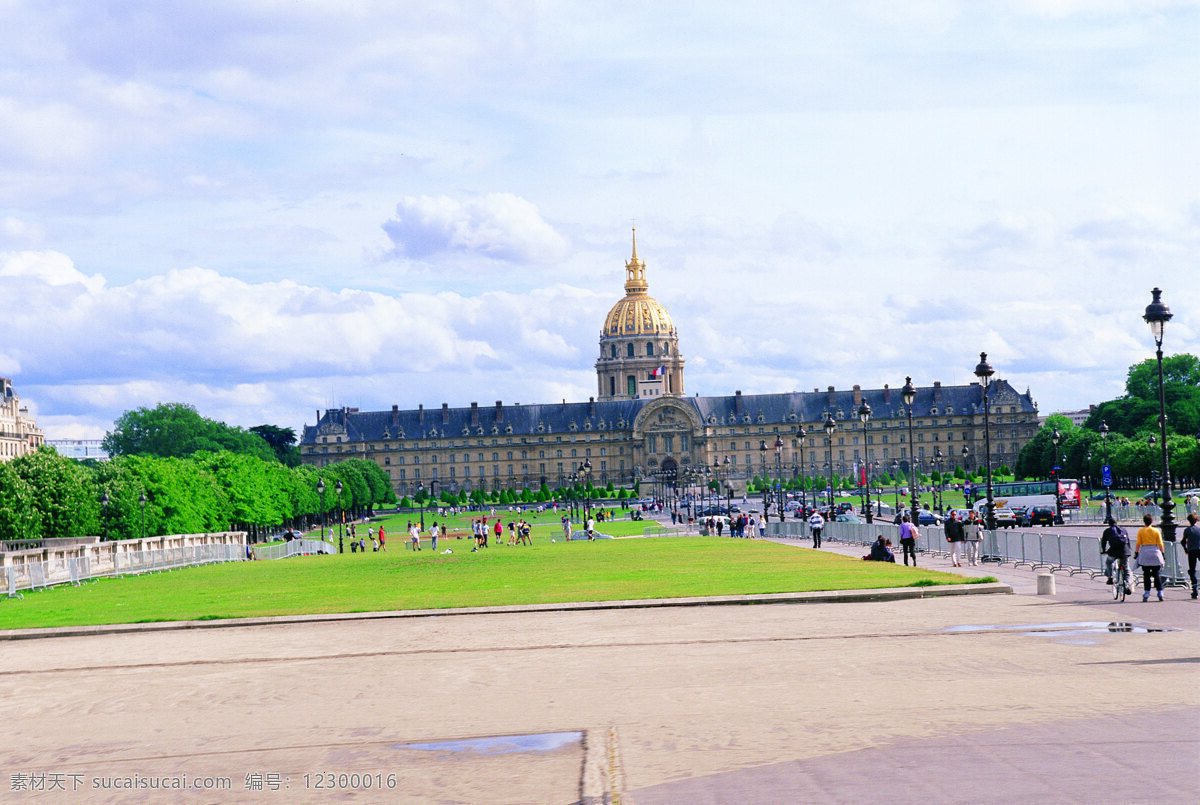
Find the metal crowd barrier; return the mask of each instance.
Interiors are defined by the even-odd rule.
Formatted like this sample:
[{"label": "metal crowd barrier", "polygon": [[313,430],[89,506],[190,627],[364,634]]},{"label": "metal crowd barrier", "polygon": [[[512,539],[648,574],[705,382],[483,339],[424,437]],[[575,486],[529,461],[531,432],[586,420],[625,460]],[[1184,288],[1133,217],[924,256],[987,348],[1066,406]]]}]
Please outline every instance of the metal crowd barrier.
[{"label": "metal crowd barrier", "polygon": [[226,544],[212,544],[162,549],[112,553],[112,562],[97,563],[90,556],[74,557],[61,557],[46,561],[32,562],[4,567],[4,591],[11,597],[19,595],[19,590],[45,588],[63,583],[77,584],[86,580],[109,576],[131,575],[220,562],[239,561],[246,559],[244,544],[236,543]]},{"label": "metal crowd barrier", "polygon": [[[1103,577],[1104,558],[1099,551],[1099,536],[1056,534],[1041,530],[1033,531],[998,529],[994,531],[981,530],[980,556],[983,561],[1029,568],[1066,572],[1071,575],[1088,574],[1093,578]],[[898,547],[898,528],[892,523],[863,524],[834,522],[825,524],[822,534],[823,540],[870,546],[881,533]],[[1185,587],[1190,585],[1186,572],[1186,554],[1178,542],[1166,542],[1165,566],[1160,571],[1164,586]],[[917,543],[917,550],[937,555],[949,555],[948,544],[941,526],[921,526]],[[811,538],[807,525],[801,522],[769,523],[767,533],[769,537],[806,540]],[[1133,572],[1132,576],[1142,580],[1141,573]]]},{"label": "metal crowd barrier", "polygon": [[260,546],[251,546],[256,560],[275,560],[294,556],[320,554],[336,554],[336,548],[331,542],[309,538],[292,540],[277,544]]}]

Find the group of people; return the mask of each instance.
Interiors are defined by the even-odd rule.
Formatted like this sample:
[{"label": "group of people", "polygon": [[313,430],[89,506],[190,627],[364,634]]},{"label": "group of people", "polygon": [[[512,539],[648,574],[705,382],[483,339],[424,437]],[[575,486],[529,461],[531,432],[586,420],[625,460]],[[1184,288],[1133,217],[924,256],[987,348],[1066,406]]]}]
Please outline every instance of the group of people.
[{"label": "group of people", "polygon": [[360,552],[365,553],[367,550],[365,541],[369,538],[371,542],[373,552],[386,551],[386,536],[384,527],[381,525],[378,530],[378,537],[376,537],[373,527],[368,526],[366,538],[358,537],[355,522],[348,525],[350,540],[350,548],[352,553]]},{"label": "group of people", "polygon": [[962,567],[962,547],[966,546],[968,564],[975,567],[979,562],[979,548],[982,537],[980,524],[976,512],[972,511],[966,519],[959,519],[956,512],[952,511],[943,524],[946,539],[950,546],[951,559],[954,567]]},{"label": "group of people", "polygon": [[[1146,513],[1143,517],[1143,527],[1138,530],[1135,541],[1132,546],[1125,530],[1111,517],[1107,519],[1107,526],[1101,537],[1100,549],[1105,558],[1104,572],[1109,586],[1116,584],[1118,579],[1113,570],[1130,571],[1128,563],[1131,557],[1143,574],[1143,602],[1148,602],[1152,587],[1159,601],[1164,601],[1162,570],[1165,560],[1165,544],[1160,529],[1154,526],[1152,516]],[[1191,598],[1196,599],[1200,593],[1196,569],[1200,556],[1200,529],[1197,513],[1188,513],[1187,518],[1188,525],[1182,532],[1181,541],[1188,558],[1188,573],[1191,589]],[[1132,594],[1127,573],[1124,577],[1126,585],[1125,594]]]},{"label": "group of people", "polygon": [[[751,514],[740,513],[736,516],[728,520],[728,535],[732,538],[746,538],[748,529],[752,536],[758,528],[760,538],[764,533],[764,528]],[[709,516],[703,523],[707,534],[722,536],[725,530],[726,520],[722,517]]]}]

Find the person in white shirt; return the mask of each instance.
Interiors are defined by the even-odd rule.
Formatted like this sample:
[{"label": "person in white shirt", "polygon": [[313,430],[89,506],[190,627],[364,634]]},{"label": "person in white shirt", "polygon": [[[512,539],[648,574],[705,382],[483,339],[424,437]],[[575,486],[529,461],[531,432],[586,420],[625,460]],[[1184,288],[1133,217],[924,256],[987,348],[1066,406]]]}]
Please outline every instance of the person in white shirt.
[{"label": "person in white shirt", "polygon": [[821,546],[821,535],[825,520],[819,512],[814,512],[808,521],[812,533],[813,543],[813,548],[818,550]]}]

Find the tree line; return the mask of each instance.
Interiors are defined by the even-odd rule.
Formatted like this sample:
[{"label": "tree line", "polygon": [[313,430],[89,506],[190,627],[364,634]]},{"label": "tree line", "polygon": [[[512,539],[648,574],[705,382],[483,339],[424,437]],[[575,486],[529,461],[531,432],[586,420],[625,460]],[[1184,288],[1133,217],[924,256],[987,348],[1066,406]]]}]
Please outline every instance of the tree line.
[{"label": "tree line", "polygon": [[[1111,467],[1114,487],[1127,489],[1154,484],[1160,486],[1161,449],[1159,419],[1159,393],[1157,360],[1149,359],[1129,368],[1123,396],[1097,405],[1081,427],[1062,415],[1051,415],[1035,436],[1021,451],[1015,468],[1019,477],[1047,478],[1054,467],[1059,467],[1061,476],[1087,481],[1095,488],[1099,487],[1104,463]],[[1178,488],[1200,485],[1200,358],[1189,353],[1164,358],[1163,367],[1168,453],[1173,484]],[[1055,429],[1059,434],[1058,446],[1052,441]],[[1102,436],[1103,428],[1107,428],[1107,437]]]}]

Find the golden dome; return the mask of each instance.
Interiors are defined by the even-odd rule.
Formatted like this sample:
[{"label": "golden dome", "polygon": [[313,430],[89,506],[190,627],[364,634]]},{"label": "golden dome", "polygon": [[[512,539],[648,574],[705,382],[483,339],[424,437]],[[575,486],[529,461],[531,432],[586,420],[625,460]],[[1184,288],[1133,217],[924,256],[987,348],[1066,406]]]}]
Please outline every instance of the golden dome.
[{"label": "golden dome", "polygon": [[675,330],[671,317],[663,306],[647,293],[648,284],[645,278],[645,261],[638,258],[636,248],[636,229],[634,229],[632,258],[626,262],[627,279],[625,285],[626,296],[615,304],[607,314],[601,336],[637,336],[671,335]]}]

